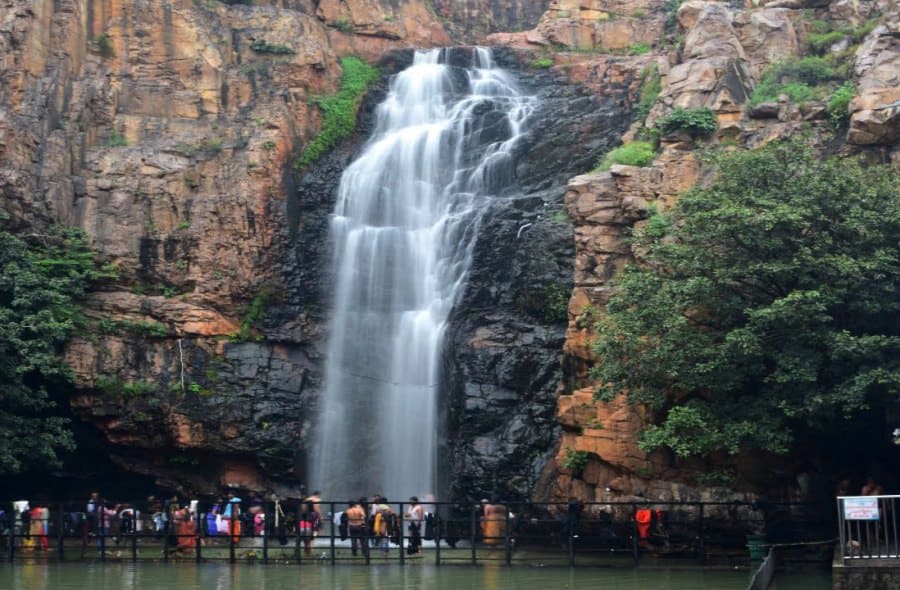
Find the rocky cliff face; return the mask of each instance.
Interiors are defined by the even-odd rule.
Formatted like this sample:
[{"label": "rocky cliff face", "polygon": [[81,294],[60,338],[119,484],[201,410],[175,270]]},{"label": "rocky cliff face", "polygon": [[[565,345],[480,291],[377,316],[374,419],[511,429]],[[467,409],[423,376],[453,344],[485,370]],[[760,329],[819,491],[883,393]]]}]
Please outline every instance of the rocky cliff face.
[{"label": "rocky cliff face", "polygon": [[[572,221],[561,206],[567,177],[592,167],[602,153],[614,144],[630,123],[630,108],[639,87],[639,74],[645,59],[610,58],[591,65],[592,78],[606,90],[598,94],[581,84],[573,84],[564,70],[519,72],[521,82],[539,96],[537,112],[531,117],[528,137],[517,146],[517,185],[508,191],[509,196],[495,202],[480,229],[467,289],[451,320],[444,370],[450,383],[447,403],[449,423],[445,470],[453,496],[525,498],[535,495],[540,474],[559,437],[553,409],[561,377],[561,351],[565,333],[566,303],[572,288]],[[517,67],[512,52],[496,52],[509,68]]]},{"label": "rocky cliff face", "polygon": [[[0,190],[15,228],[58,223],[83,227],[104,256],[119,268],[120,280],[87,301],[92,332],[74,340],[66,351],[78,383],[70,403],[76,414],[102,431],[114,460],[129,471],[152,475],[163,485],[212,492],[223,484],[262,488],[303,479],[302,455],[312,426],[321,380],[321,351],[327,324],[327,221],[338,176],[356,149],[351,141],[296,179],[291,160],[318,131],[321,116],[308,97],[335,91],[340,81],[338,57],[351,52],[382,61],[386,74],[404,64],[392,48],[451,43],[443,25],[421,3],[327,2],[31,2],[5,1],[0,12],[0,77]],[[514,468],[513,456],[535,454],[521,448],[539,428],[538,455],[553,446],[552,405],[564,324],[541,309],[551,286],[559,307],[570,284],[568,223],[549,221],[565,179],[590,163],[626,128],[627,114],[616,106],[636,90],[633,67],[608,98],[593,97],[560,74],[536,71],[529,83],[548,100],[527,144],[521,178],[528,197],[499,205],[487,224],[494,228],[479,249],[478,280],[467,299],[479,306],[462,314],[447,367],[465,366],[474,384],[459,389],[485,388],[485,403],[520,395],[517,434],[508,436],[506,456],[478,457],[470,470],[465,454],[478,430],[461,411],[451,411],[454,478],[485,484],[485,472],[505,478]],[[486,307],[497,305],[493,321],[507,342],[477,354],[495,364],[516,338],[531,342],[503,375],[496,376],[473,360],[481,346],[474,335]],[[511,252],[517,263],[499,283],[492,279],[498,250],[511,251],[510,235],[530,221],[526,245]],[[474,2],[453,27],[462,31],[482,14]],[[595,130],[599,134],[573,156],[571,141]],[[550,134],[543,131],[559,112],[566,112],[566,124]],[[525,8],[497,2],[508,19]],[[547,247],[558,253],[545,264],[534,264]],[[363,108],[363,135],[377,91]],[[457,389],[451,395],[455,408],[466,405]],[[511,52],[503,58],[510,67],[519,63]],[[518,481],[512,488],[522,493],[528,485]],[[489,388],[504,389],[492,398]]]},{"label": "rocky cliff face", "polygon": [[[322,235],[301,231],[298,211],[307,214],[302,223],[313,226],[331,210],[326,194],[298,204],[291,161],[318,131],[321,114],[307,102],[310,96],[334,92],[341,81],[337,58],[355,49],[346,39],[376,40],[374,52],[405,45],[447,44],[449,37],[420,3],[350,4],[349,29],[338,2],[175,2],[10,0],[0,4],[0,189],[14,227],[33,227],[55,222],[85,228],[102,254],[119,268],[120,280],[110,290],[92,295],[87,310],[94,332],[72,342],[66,354],[75,371],[78,389],[71,402],[78,415],[103,430],[114,458],[129,470],[151,474],[167,485],[210,491],[225,483],[261,488],[273,479],[297,480],[299,452],[311,423],[324,313],[312,278],[299,295],[284,276],[315,277],[321,262],[316,244],[297,256],[291,245],[293,234],[323,245]],[[264,326],[262,308],[274,317]]]},{"label": "rocky cliff face", "polygon": [[[721,3],[687,0],[675,13],[675,47],[656,54],[662,89],[647,119],[647,126],[674,107],[708,107],[715,111],[720,129],[710,143],[748,148],[803,131],[824,150],[842,146],[847,153],[861,152],[874,161],[900,162],[896,76],[900,62],[897,8],[885,3],[770,2],[764,6],[735,9]],[[569,304],[569,326],[565,341],[564,388],[558,402],[557,418],[563,430],[555,463],[549,466],[539,489],[547,496],[562,498],[572,495],[598,501],[627,498],[690,500],[734,497],[735,490],[699,484],[697,478],[710,466],[702,462],[674,462],[664,453],[645,454],[637,446],[638,434],[652,417],[620,398],[608,404],[594,402],[589,370],[597,360],[591,351],[591,320],[601,313],[610,295],[610,279],[635,256],[624,237],[628,231],[644,222],[649,206],[664,208],[706,175],[690,138],[677,135],[662,138],[661,153],[649,169],[614,165],[609,172],[575,177],[569,183],[565,201],[575,232],[574,288]],[[848,122],[836,129],[826,118],[823,98],[798,105],[781,95],[775,103],[748,109],[746,101],[767,68],[785,59],[806,55],[814,21],[849,30],[868,20],[868,31],[858,48],[849,47],[847,39],[827,50],[839,58],[843,51],[852,67],[855,97],[850,104]],[[496,39],[519,47],[540,46],[564,40],[569,46],[596,45],[601,29],[588,8],[571,9],[568,22],[544,22],[531,32],[514,35],[496,35]],[[760,464],[758,458],[746,457],[741,468],[742,490],[752,490],[751,481],[764,482],[774,494],[776,484],[784,484],[784,494],[814,493],[791,479],[775,481],[775,463]],[[583,451],[589,459],[583,470],[567,468],[567,454]],[[802,459],[782,471],[793,475],[805,469]],[[651,4],[646,18],[659,18],[661,6]],[[624,137],[634,138],[637,123]]]},{"label": "rocky cliff face", "polygon": [[[83,227],[120,273],[120,280],[87,302],[92,332],[72,342],[66,353],[78,380],[70,402],[77,415],[103,432],[113,459],[130,471],[151,475],[164,485],[211,492],[226,484],[257,488],[295,484],[304,478],[303,453],[315,415],[327,325],[327,220],[337,179],[364,136],[383,84],[363,104],[360,133],[297,177],[291,162],[320,129],[321,115],[308,98],[336,91],[340,83],[339,57],[353,53],[394,72],[409,58],[401,49],[476,40],[507,47],[497,54],[542,99],[529,139],[521,144],[516,197],[498,200],[484,224],[468,289],[452,321],[444,364],[447,377],[446,476],[454,494],[607,497],[605,489],[677,497],[696,495],[688,474],[636,449],[644,415],[621,401],[599,406],[592,401],[589,315],[603,309],[611,276],[634,256],[622,238],[655,201],[664,207],[705,174],[686,138],[666,137],[654,167],[582,176],[603,152],[637,131],[628,128],[644,68],[656,64],[663,88],[650,113],[648,125],[675,106],[714,108],[721,127],[714,141],[750,147],[812,125],[814,139],[828,131],[822,100],[799,106],[782,99],[762,109],[746,109],[747,97],[767,66],[805,51],[815,18],[854,28],[875,18],[852,57],[853,99],[845,132],[847,149],[898,162],[898,14],[890,2],[780,0],[746,7],[689,0],[674,14],[662,0],[445,1],[293,0],[139,2],[135,0],[0,0],[0,197],[15,229],[36,228],[52,223]],[[567,448],[590,452],[591,461],[580,476],[562,467]]]}]

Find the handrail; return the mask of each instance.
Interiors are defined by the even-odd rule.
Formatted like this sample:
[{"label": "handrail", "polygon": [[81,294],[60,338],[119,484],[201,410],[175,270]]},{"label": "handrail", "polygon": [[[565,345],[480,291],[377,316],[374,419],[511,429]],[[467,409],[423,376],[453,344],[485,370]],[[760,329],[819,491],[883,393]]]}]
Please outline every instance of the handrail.
[{"label": "handrail", "polygon": [[842,564],[866,560],[870,563],[874,560],[885,561],[894,565],[900,562],[900,524],[898,524],[897,503],[900,495],[886,495],[858,496],[837,496],[836,501],[839,530],[840,553]]},{"label": "handrail", "polygon": [[[770,542],[803,542],[816,529],[825,534],[833,530],[834,521],[804,503],[703,502],[645,501],[574,502],[508,502],[494,505],[494,509],[485,511],[479,502],[422,502],[433,521],[426,543],[428,558],[440,563],[523,563],[533,551],[562,565],[579,565],[603,559],[636,565],[646,555],[683,556],[703,565],[711,549],[746,556],[745,536],[765,531],[770,516],[777,527],[788,518],[797,523],[796,532],[768,538]],[[47,538],[47,550],[41,540],[36,548],[23,519],[15,520],[9,510],[12,504],[0,502],[0,510],[7,510],[7,518],[0,518],[1,544],[8,558],[44,554],[67,560],[90,554],[103,559],[149,559],[244,560],[248,555],[263,561],[353,561],[350,555],[351,538],[340,539],[336,516],[348,503],[320,500],[323,528],[314,544],[316,555],[307,555],[298,528],[299,500],[281,502],[279,529],[275,527],[275,503],[242,501],[244,519],[222,522],[227,531],[210,524],[210,503],[201,502],[164,524],[159,523],[160,503],[137,502],[124,507],[128,516],[110,516],[102,525],[86,511],[86,501],[50,504],[46,526],[38,536]],[[400,517],[391,542],[390,558],[401,562],[406,560],[395,548],[405,546],[411,535]],[[380,559],[388,555],[366,545],[362,556],[368,564],[370,552]],[[409,503],[391,503],[398,516],[405,514]],[[259,521],[250,520],[250,506],[262,515]],[[365,542],[374,536],[367,525],[363,534]]]},{"label": "handrail", "polygon": [[774,580],[776,560],[775,559],[775,547],[770,547],[766,556],[753,576],[746,590],[768,590]]}]

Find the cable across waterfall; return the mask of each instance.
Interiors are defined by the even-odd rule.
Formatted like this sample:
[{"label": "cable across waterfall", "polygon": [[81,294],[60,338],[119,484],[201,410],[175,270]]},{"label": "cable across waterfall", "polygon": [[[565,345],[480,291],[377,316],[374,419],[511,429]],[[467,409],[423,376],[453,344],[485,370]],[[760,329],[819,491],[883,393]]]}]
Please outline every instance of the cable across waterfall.
[{"label": "cable across waterfall", "polygon": [[335,284],[325,371],[325,383],[309,482],[330,498],[353,498],[378,492],[395,501],[437,492],[440,361],[448,315],[464,288],[481,219],[491,200],[515,183],[513,148],[534,105],[534,98],[522,94],[509,74],[493,65],[489,49],[473,49],[470,67],[460,68],[446,64],[447,50],[417,51],[412,65],[392,78],[387,98],[377,108],[375,130],[360,155],[342,174],[331,224]]}]

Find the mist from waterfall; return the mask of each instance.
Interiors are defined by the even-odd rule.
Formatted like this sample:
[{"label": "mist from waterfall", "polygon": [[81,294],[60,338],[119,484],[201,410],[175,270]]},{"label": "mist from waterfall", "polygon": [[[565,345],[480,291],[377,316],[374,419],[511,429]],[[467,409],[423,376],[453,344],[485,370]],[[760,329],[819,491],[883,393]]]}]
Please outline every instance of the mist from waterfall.
[{"label": "mist from waterfall", "polygon": [[473,49],[471,66],[463,69],[446,64],[447,50],[417,51],[412,65],[392,78],[387,98],[377,107],[375,131],[360,155],[343,173],[331,225],[335,286],[325,372],[325,385],[309,481],[329,499],[348,499],[379,492],[396,501],[437,492],[438,412],[441,349],[448,316],[464,287],[481,218],[491,198],[514,183],[513,147],[533,106],[534,97],[522,96],[510,75],[494,66],[488,49]]}]

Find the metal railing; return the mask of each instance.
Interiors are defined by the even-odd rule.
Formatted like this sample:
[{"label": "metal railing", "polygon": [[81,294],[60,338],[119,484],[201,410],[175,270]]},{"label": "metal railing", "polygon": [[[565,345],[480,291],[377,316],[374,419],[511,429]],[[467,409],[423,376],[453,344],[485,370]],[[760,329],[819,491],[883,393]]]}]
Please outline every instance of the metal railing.
[{"label": "metal railing", "polygon": [[747,590],[768,590],[774,580],[776,565],[775,549],[770,547],[768,553],[754,574],[748,586]]},{"label": "metal railing", "polygon": [[351,535],[334,518],[348,503],[321,501],[322,527],[308,545],[298,526],[299,501],[280,503],[256,503],[253,516],[246,501],[242,518],[229,521],[224,533],[207,503],[199,502],[194,513],[183,507],[178,517],[161,522],[161,506],[138,503],[122,504],[116,514],[103,518],[86,514],[84,502],[57,503],[49,507],[45,518],[29,519],[13,514],[11,503],[0,503],[7,516],[0,519],[0,546],[9,560],[19,559],[168,561],[173,560],[343,563],[400,562],[424,558],[438,565],[498,563],[507,565],[540,563],[544,565],[638,565],[643,558],[684,558],[700,564],[710,561],[747,562],[747,535],[759,535],[763,529],[770,541],[802,541],[833,529],[834,522],[805,504],[728,502],[599,502],[571,505],[567,503],[511,502],[495,505],[488,515],[479,503],[433,503],[423,505],[430,516],[420,531],[424,543],[420,553],[406,553],[412,534],[405,516],[409,503],[391,503],[397,522],[389,537],[375,538],[370,524],[356,531],[357,551],[353,551]]},{"label": "metal railing", "polygon": [[873,560],[888,560],[895,566],[900,559],[900,539],[896,505],[900,495],[881,495],[877,496],[841,496],[837,498],[837,508],[840,536],[840,551],[842,562],[845,565],[863,560],[869,565],[873,564]]}]

